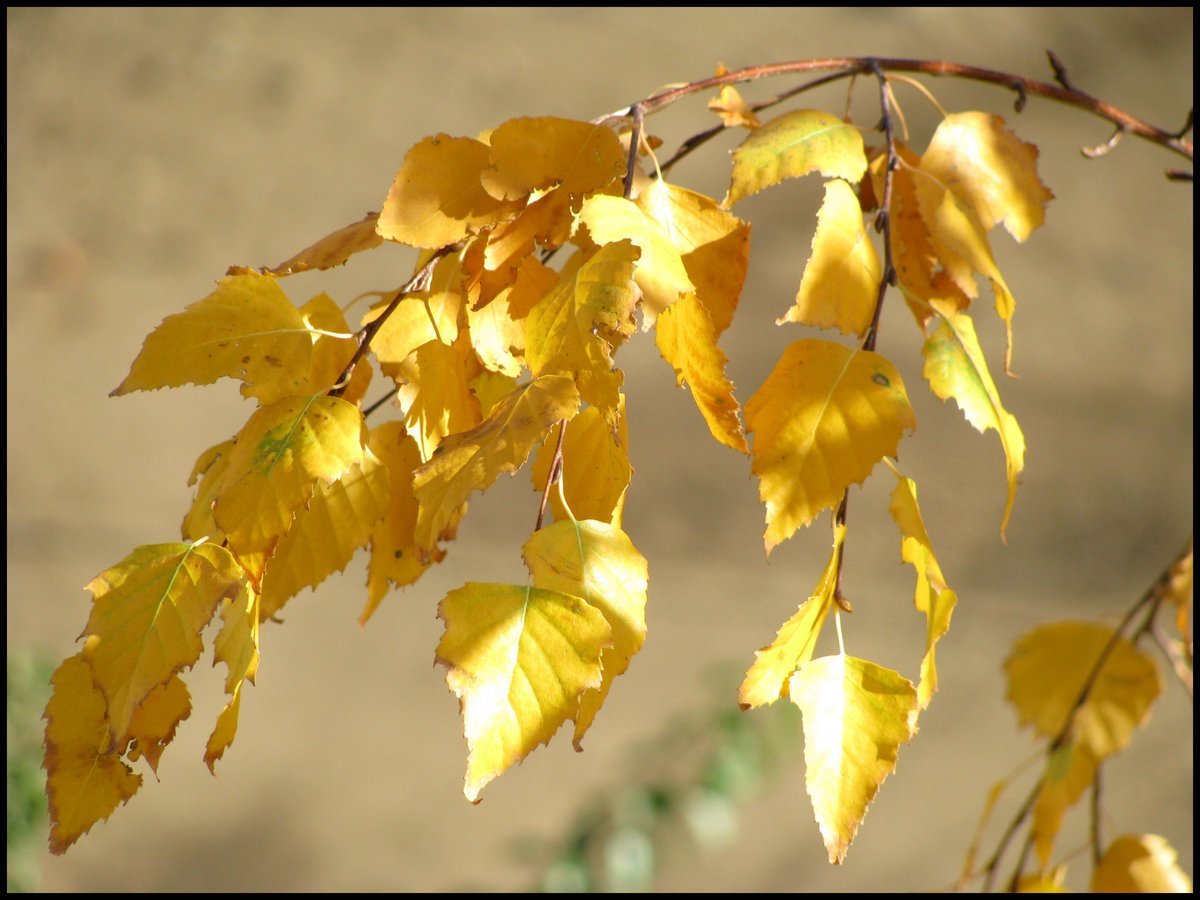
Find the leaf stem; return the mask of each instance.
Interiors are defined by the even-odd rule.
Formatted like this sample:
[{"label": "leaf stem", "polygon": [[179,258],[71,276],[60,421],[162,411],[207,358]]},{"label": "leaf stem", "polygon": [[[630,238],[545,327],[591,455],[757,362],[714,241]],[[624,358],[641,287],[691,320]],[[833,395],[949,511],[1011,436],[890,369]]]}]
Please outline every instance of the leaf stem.
[{"label": "leaf stem", "polygon": [[[563,462],[562,452],[567,420],[562,418],[559,423],[559,432],[553,456],[544,488],[534,531],[541,530],[551,488],[560,481],[562,472]],[[566,507],[565,498],[563,502]]]}]

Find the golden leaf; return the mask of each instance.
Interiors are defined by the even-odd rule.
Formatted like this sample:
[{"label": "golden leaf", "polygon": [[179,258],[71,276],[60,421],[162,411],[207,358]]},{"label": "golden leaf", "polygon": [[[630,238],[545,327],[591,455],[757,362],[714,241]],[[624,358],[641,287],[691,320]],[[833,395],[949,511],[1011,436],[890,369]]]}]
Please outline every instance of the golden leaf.
[{"label": "golden leaf", "polygon": [[245,681],[254,682],[259,660],[259,631],[261,618],[257,594],[247,585],[243,585],[236,598],[227,598],[222,604],[221,615],[223,623],[214,644],[214,664],[223,663],[228,667],[224,690],[231,698],[219,715],[216,725],[207,743],[204,759],[211,772],[215,772],[215,764],[231,744],[236,733],[242,688]]},{"label": "golden leaf", "polygon": [[1126,834],[1118,837],[1107,848],[1093,872],[1091,890],[1095,893],[1190,893],[1194,890],[1191,880],[1178,864],[1176,851],[1164,837],[1152,834]]},{"label": "golden leaf", "polygon": [[372,249],[382,244],[383,239],[377,231],[378,213],[370,212],[361,220],[339,229],[326,236],[275,267],[263,270],[263,274],[285,276],[315,269],[324,270],[342,265],[354,254]]},{"label": "golden leaf", "polygon": [[[313,353],[308,381],[295,391],[296,395],[324,393],[334,387],[359,345],[351,331],[339,306],[325,292],[314,296],[299,311],[312,332]],[[372,368],[365,358],[357,362],[348,384],[339,396],[348,403],[358,404],[365,395],[372,378]]]},{"label": "golden leaf", "polygon": [[565,194],[574,198],[605,188],[623,175],[625,170],[625,156],[615,133],[609,128],[579,121],[553,117],[530,117],[508,120],[489,135],[491,167],[482,174],[482,184],[490,195],[501,200],[519,200],[536,191],[557,187]]},{"label": "golden leaf", "polygon": [[[629,459],[624,394],[617,409],[618,425],[615,433],[599,408],[589,407],[572,419],[564,437],[562,452],[563,466],[561,473],[563,492],[574,518],[582,520],[589,519],[610,523],[619,527],[623,500],[633,472]],[[543,492],[549,476],[556,443],[556,433],[552,431],[539,450],[530,471],[534,491]],[[555,491],[551,490],[550,508],[556,522],[571,518]]]}]

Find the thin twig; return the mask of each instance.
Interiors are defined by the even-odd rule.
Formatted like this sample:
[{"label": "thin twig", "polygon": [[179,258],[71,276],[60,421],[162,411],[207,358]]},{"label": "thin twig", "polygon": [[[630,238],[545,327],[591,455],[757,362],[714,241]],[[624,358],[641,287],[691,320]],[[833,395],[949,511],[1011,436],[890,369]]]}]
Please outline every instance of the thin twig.
[{"label": "thin twig", "polygon": [[548,501],[550,490],[561,477],[563,464],[563,458],[562,451],[567,423],[567,419],[561,419],[558,438],[544,488],[534,531],[541,530]]}]

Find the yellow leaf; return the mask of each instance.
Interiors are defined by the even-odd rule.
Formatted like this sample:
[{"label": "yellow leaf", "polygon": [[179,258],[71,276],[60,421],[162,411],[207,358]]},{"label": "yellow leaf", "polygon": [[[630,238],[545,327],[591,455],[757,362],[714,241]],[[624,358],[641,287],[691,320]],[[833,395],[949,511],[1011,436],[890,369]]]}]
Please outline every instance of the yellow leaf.
[{"label": "yellow leaf", "polygon": [[[463,283],[463,253],[444,257],[435,264],[428,288],[405,297],[375,334],[370,348],[381,363],[400,364],[419,347],[434,340],[451,346],[458,337],[460,313],[464,298]],[[363,325],[373,322],[392,301],[390,295],[364,316]]]},{"label": "yellow leaf", "polygon": [[272,277],[249,272],[220,280],[216,291],[177,314],[167,317],[146,339],[125,380],[111,392],[112,396],[187,384],[208,385],[223,377],[243,379],[242,394],[266,404],[295,392],[307,380],[312,352],[312,338],[301,316]]},{"label": "yellow leaf", "polygon": [[1176,851],[1164,837],[1152,834],[1127,834],[1119,837],[1110,844],[1093,872],[1091,890],[1095,893],[1191,893],[1193,889],[1191,880],[1178,864]]},{"label": "yellow leaf", "polygon": [[440,134],[422,141],[409,150],[384,203],[377,226],[378,232],[383,238],[422,248],[435,249],[452,244],[514,215],[520,208],[519,204],[506,203],[489,195],[479,180],[490,164],[489,147],[480,141]]},{"label": "yellow leaf", "polygon": [[222,487],[224,476],[228,469],[229,457],[235,443],[231,438],[208,449],[198,458],[188,482],[189,487],[199,481],[195,499],[184,518],[181,530],[183,539],[194,542],[206,538],[218,544],[224,541],[224,535],[213,520],[212,507]]},{"label": "yellow leaf", "polygon": [[847,486],[864,480],[879,460],[894,455],[903,432],[915,428],[915,419],[899,373],[887,359],[870,351],[856,350],[825,341],[807,339],[790,344],[767,380],[746,405],[747,431],[754,433],[752,472],[760,479],[760,498],[767,507],[765,545],[767,553],[802,526],[810,523],[820,511],[839,501]]},{"label": "yellow leaf", "polygon": [[1016,893],[1042,892],[1068,892],[1065,886],[1065,881],[1067,868],[1065,864],[1042,872],[1022,874],[1018,880]]},{"label": "yellow leaf", "polygon": [[449,593],[438,607],[446,628],[435,658],[448,668],[447,684],[460,700],[469,755],[463,794],[476,803],[483,786],[543,743],[547,743],[563,722],[577,712],[581,692],[601,685],[600,652],[612,642],[612,631],[603,614],[582,599],[553,591],[516,585],[472,583]]},{"label": "yellow leaf", "polygon": [[275,616],[289,599],[307,587],[315,587],[335,572],[343,570],[358,548],[368,543],[374,526],[385,514],[389,497],[388,470],[368,448],[364,452],[362,462],[353,466],[337,480],[327,483],[319,481],[315,491],[307,506],[298,510],[291,526],[279,539],[262,577],[260,602],[262,619]]},{"label": "yellow leaf", "polygon": [[1032,814],[1030,835],[1042,869],[1049,865],[1058,833],[1066,811],[1074,805],[1095,780],[1099,761],[1087,746],[1068,741],[1050,754]]},{"label": "yellow leaf", "polygon": [[220,600],[237,592],[244,575],[228,550],[210,543],[199,544],[171,543],[138,547],[119,564],[100,573],[87,587],[93,594],[93,608],[83,635],[90,637],[82,653],[108,705],[107,715],[114,746],[121,746],[128,735],[133,714],[150,693],[180,670],[194,665],[202,650],[200,634],[213,615]]},{"label": "yellow leaf", "polygon": [[948,587],[936,558],[917,503],[917,489],[914,481],[903,476],[893,467],[899,481],[892,494],[889,510],[901,533],[901,557],[915,568],[917,579],[914,600],[916,608],[927,616],[926,645],[918,688],[919,709],[926,709],[938,687],[938,677],[935,658],[935,644],[948,630],[957,600],[955,592]]},{"label": "yellow leaf", "polygon": [[855,193],[845,181],[834,179],[825,184],[825,198],[819,213],[810,258],[806,266],[794,306],[776,323],[795,322],[821,328],[835,327],[844,333],[862,336],[871,325],[882,273],[880,261],[864,226],[862,211]]},{"label": "yellow leaf", "polygon": [[127,801],[140,787],[142,779],[124,763],[114,748],[109,732],[105,697],[94,685],[90,667],[79,653],[64,661],[51,677],[53,692],[45,710],[45,762],[50,821],[50,850],[60,855],[98,821],[107,819],[119,804]]},{"label": "yellow leaf", "polygon": [[[563,466],[561,474],[563,490],[574,518],[607,522],[619,527],[622,502],[633,472],[629,459],[624,396],[622,394],[618,409],[618,429],[614,432],[599,409],[590,406],[572,419],[564,437],[562,452]],[[546,487],[558,435],[553,431],[540,448],[531,469],[531,478],[534,490],[540,493]],[[556,521],[570,519],[556,491],[552,490],[550,508]]]},{"label": "yellow leaf", "polygon": [[1015,301],[996,265],[984,230],[974,210],[944,184],[922,168],[914,181],[920,214],[927,227],[936,253],[950,277],[968,298],[978,296],[973,273],[977,272],[990,280],[993,289],[996,309],[1006,327],[1007,339],[1005,370],[1011,373],[1012,339],[1012,320],[1015,309]]},{"label": "yellow leaf", "polygon": [[531,309],[525,320],[526,360],[534,377],[550,374],[567,374],[573,377],[584,400],[603,409],[611,421],[617,406],[622,375],[613,369],[612,351],[634,331],[633,311],[638,298],[638,290],[633,281],[633,266],[639,251],[626,240],[577,255],[565,267],[558,284]]},{"label": "yellow leaf", "polygon": [[576,722],[573,742],[576,749],[581,749],[581,741],[607,696],[614,679],[627,670],[631,659],[642,647],[646,634],[645,610],[648,579],[647,562],[620,528],[603,522],[584,520],[557,523],[534,533],[523,549],[523,555],[537,588],[584,599],[602,614],[611,629],[611,644],[603,649],[601,657],[602,681],[598,687],[590,687],[582,694],[578,713],[571,716]]},{"label": "yellow leaf", "polygon": [[[339,306],[324,292],[312,298],[299,311],[312,332],[313,351],[309,379],[294,393],[298,395],[324,393],[334,387],[359,345],[352,333]],[[339,397],[349,403],[358,404],[365,395],[372,377],[372,369],[364,358],[356,364],[349,383]]]},{"label": "yellow leaf", "polygon": [[427,552],[433,552],[440,537],[454,519],[472,491],[487,489],[501,473],[513,473],[524,463],[532,449],[558,421],[573,418],[578,410],[579,394],[570,378],[557,375],[539,377],[518,388],[496,407],[484,422],[469,431],[451,436],[442,441],[433,457],[413,473],[413,491],[420,505],[414,533],[415,544]]},{"label": "yellow leaf", "polygon": [[937,128],[922,158],[921,167],[947,186],[974,209],[986,231],[1001,221],[1016,240],[1023,241],[1044,222],[1045,206],[1054,196],[1040,180],[1037,171],[1038,148],[1034,145],[1020,141],[1006,126],[1002,117],[980,112],[965,112],[946,116]]},{"label": "yellow leaf", "polygon": [[507,288],[480,310],[468,307],[467,315],[472,345],[481,364],[489,370],[514,378],[521,374],[523,366],[520,356],[524,347],[524,323],[513,316],[508,298],[513,288]]},{"label": "yellow leaf", "polygon": [[792,676],[789,687],[791,700],[802,710],[805,742],[806,785],[831,863],[841,864],[869,805],[884,780],[895,768],[899,748],[916,734],[917,698],[915,687],[900,674],[865,660],[840,655],[818,658],[807,663]]},{"label": "yellow leaf", "polygon": [[372,212],[359,221],[334,231],[275,267],[264,270],[264,274],[285,276],[314,269],[324,270],[342,265],[354,254],[372,249],[382,244],[383,239],[377,231],[378,213]]},{"label": "yellow leaf", "polygon": [[404,410],[407,430],[417,440],[423,459],[429,459],[446,436],[453,433],[460,433],[476,426],[481,420],[481,409],[477,399],[470,389],[466,358],[472,353],[465,332],[453,347],[434,340],[424,344],[397,369],[397,378],[402,381],[397,397]]},{"label": "yellow leaf", "polygon": [[259,630],[261,621],[258,597],[248,585],[244,585],[236,598],[228,598],[222,603],[221,615],[223,623],[214,644],[214,664],[223,663],[228,667],[224,690],[231,698],[219,715],[215,728],[207,742],[204,759],[211,772],[215,773],[215,765],[233,741],[236,733],[242,688],[245,681],[254,682],[259,660]]},{"label": "yellow leaf", "polygon": [[755,661],[747,672],[739,690],[738,703],[744,709],[755,708],[772,703],[783,696],[788,688],[788,681],[792,674],[811,660],[821,629],[833,604],[846,530],[845,524],[835,526],[833,547],[830,558],[812,595],[800,605],[799,610],[783,624],[771,644],[756,652]]},{"label": "yellow leaf", "polygon": [[132,743],[127,757],[132,761],[144,756],[153,771],[157,772],[158,764],[162,753],[173,738],[180,722],[189,716],[192,708],[190,695],[184,682],[176,674],[172,674],[167,681],[159,685],[150,692],[135,711],[130,723],[129,732]]},{"label": "yellow leaf", "polygon": [[866,173],[867,163],[861,134],[856,128],[825,112],[817,110],[797,110],[780,116],[754,130],[734,153],[731,186],[721,206],[728,208],[743,199],[790,178],[797,178],[818,171],[827,178],[842,178],[854,184]]},{"label": "yellow leaf", "polygon": [[256,411],[239,433],[230,455],[225,480],[214,507],[214,521],[226,533],[230,547],[238,554],[266,549],[290,527],[294,514],[312,498],[318,479],[329,483],[339,478],[354,465],[362,464],[366,432],[362,414],[356,407],[335,397],[291,397]]},{"label": "yellow leaf", "polygon": [[594,195],[584,201],[579,217],[597,244],[606,245],[628,240],[642,251],[634,266],[634,279],[642,290],[643,330],[648,330],[655,318],[681,298],[694,295],[695,291],[678,250],[663,227],[655,220],[649,217],[638,204],[624,198],[605,195]]},{"label": "yellow leaf", "polygon": [[553,117],[511,119],[494,130],[490,137],[491,167],[481,175],[483,186],[493,197],[504,200],[519,200],[536,191],[557,187],[565,194],[575,198],[604,188],[624,175],[626,160],[616,134],[609,128],[585,122]]},{"label": "yellow leaf", "polygon": [[1104,649],[1114,642],[1102,668],[1075,719],[1072,737],[1101,760],[1128,745],[1134,729],[1145,721],[1150,707],[1161,691],[1160,677],[1152,659],[1107,626],[1087,622],[1065,621],[1039,627],[1019,638],[1004,665],[1008,681],[1007,696],[1018,712],[1020,724],[1030,724],[1043,736],[1054,738],[1062,731]]},{"label": "yellow leaf", "polygon": [[[388,470],[389,495],[382,520],[376,523],[371,535],[372,549],[368,572],[368,601],[358,621],[364,625],[379,605],[391,585],[402,586],[414,583],[428,567],[444,558],[445,551],[436,547],[428,555],[421,552],[415,543],[414,532],[419,508],[412,487],[413,471],[422,463],[416,441],[405,432],[401,423],[392,421],[382,424],[370,432],[370,449]],[[447,538],[444,532],[438,539]]]},{"label": "yellow leaf", "polygon": [[1005,531],[1011,515],[1020,474],[1024,468],[1025,440],[1017,420],[1003,406],[977,338],[971,318],[965,312],[945,315],[938,311],[935,324],[922,349],[925,359],[924,374],[934,394],[943,400],[953,398],[972,426],[982,433],[990,429],[996,430],[1004,450],[1006,463],[1007,497],[1001,525],[1001,535]]},{"label": "yellow leaf", "polygon": [[[710,99],[707,105],[709,109],[714,111],[721,119],[726,128],[739,126],[751,129],[759,127],[760,123],[758,117],[733,85],[725,85],[720,88],[717,97]],[[724,66],[719,66],[716,73],[718,76],[726,73]]]}]

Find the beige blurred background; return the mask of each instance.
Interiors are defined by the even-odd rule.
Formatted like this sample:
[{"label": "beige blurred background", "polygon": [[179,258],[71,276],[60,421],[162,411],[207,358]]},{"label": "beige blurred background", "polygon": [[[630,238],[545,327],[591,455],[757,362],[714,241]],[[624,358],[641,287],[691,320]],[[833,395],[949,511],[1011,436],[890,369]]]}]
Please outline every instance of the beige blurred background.
[{"label": "beige blurred background", "polygon": [[[8,10],[7,387],[8,651],[37,644],[65,657],[89,614],[84,583],[138,545],[176,539],[194,457],[238,428],[249,412],[232,383],[109,399],[149,330],[207,292],[230,264],[270,265],[378,206],[408,146],[437,131],[470,136],[519,114],[597,117],[672,83],[746,65],[821,56],[870,54],[948,59],[1050,80],[1045,49],[1058,53],[1078,86],[1164,127],[1179,127],[1193,100],[1191,9],[486,9],[426,10]],[[625,524],[651,566],[648,644],[616,687],[580,756],[564,734],[487,788],[477,808],[460,795],[466,753],[457,706],[433,660],[438,599],[465,581],[522,578],[518,551],[537,514],[525,472],[473,504],[448,561],[411,589],[394,593],[364,631],[355,622],[364,599],[364,563],[290,602],[284,626],[265,629],[258,685],[244,698],[239,738],[211,778],[200,758],[220,701],[220,675],[201,662],[191,679],[197,710],[140,794],[61,858],[44,857],[43,888],[54,891],[391,890],[523,889],[537,873],[513,851],[518,839],[556,840],[591,799],[639,771],[632,747],[659,734],[677,713],[711,704],[711,667],[744,668],[817,582],[829,542],[824,524],[799,534],[764,561],[761,512],[747,460],[715,443],[648,339],[624,347],[634,475]],[[999,541],[1004,462],[995,434],[980,436],[922,388],[917,335],[897,296],[890,296],[879,348],[899,363],[921,422],[901,461],[918,483],[929,529],[960,606],[938,653],[943,687],[874,804],[843,867],[827,865],[796,756],[768,793],[744,807],[738,841],[707,853],[681,836],[669,847],[658,888],[673,891],[937,890],[953,884],[989,787],[1035,749],[1004,702],[1000,664],[1012,639],[1037,624],[1072,616],[1116,620],[1183,545],[1192,527],[1192,188],[1164,181],[1163,170],[1184,161],[1130,138],[1103,160],[1083,160],[1078,148],[1108,139],[1103,122],[1036,100],[1019,116],[1002,89],[927,80],[946,108],[995,110],[1041,149],[1042,179],[1057,193],[1045,226],[1022,248],[997,231],[996,255],[1018,302],[1014,367],[1021,377],[1000,386],[1030,445],[1007,546]],[[742,402],[760,385],[782,347],[805,332],[771,324],[791,303],[808,250],[820,184],[795,182],[738,206],[753,225],[752,272],[725,347]],[[858,611],[844,624],[850,651],[916,676],[923,634],[880,479],[852,492],[846,585]],[[1104,833],[1147,831],[1165,834],[1192,871],[1192,709],[1171,681],[1148,727],[1106,775]],[[400,283],[411,257],[389,247],[330,275],[303,275],[284,284],[297,303],[324,289],[340,300]],[[726,185],[730,135],[675,169],[673,181],[720,197]],[[700,98],[650,120],[669,147],[711,123]],[[897,94],[922,139],[932,123],[927,103],[902,85]],[[1003,336],[982,303],[979,321],[988,353],[1000,360]],[[855,92],[859,121],[873,123],[873,84]],[[840,111],[844,83],[803,101]],[[1061,850],[1081,849],[1083,814],[1074,812]],[[796,78],[745,89],[756,100],[799,82]]]}]

